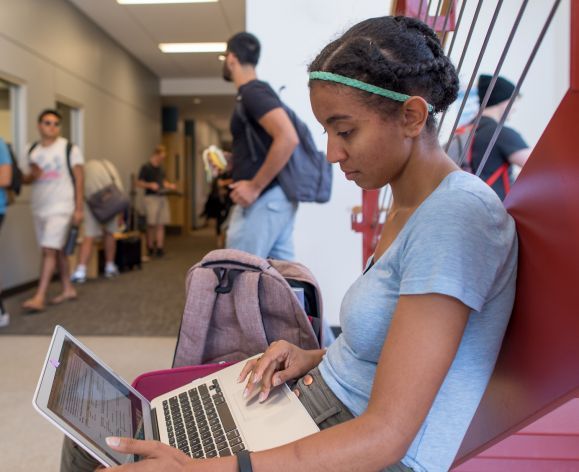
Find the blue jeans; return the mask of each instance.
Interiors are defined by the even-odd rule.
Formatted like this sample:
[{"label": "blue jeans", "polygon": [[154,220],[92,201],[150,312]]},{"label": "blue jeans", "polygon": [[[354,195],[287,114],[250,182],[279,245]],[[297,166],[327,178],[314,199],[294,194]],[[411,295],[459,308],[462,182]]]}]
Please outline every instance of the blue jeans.
[{"label": "blue jeans", "polygon": [[238,249],[265,258],[271,258],[285,260],[294,260],[293,230],[298,204],[287,199],[281,187],[275,186],[264,193],[250,206],[246,208],[237,205],[233,207],[226,239],[226,247],[230,249]]}]

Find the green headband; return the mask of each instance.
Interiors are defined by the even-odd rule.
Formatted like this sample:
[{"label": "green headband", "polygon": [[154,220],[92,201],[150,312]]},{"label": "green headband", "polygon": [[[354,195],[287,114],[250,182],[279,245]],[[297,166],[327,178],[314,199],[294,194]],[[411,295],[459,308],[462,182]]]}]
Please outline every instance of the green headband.
[{"label": "green headband", "polygon": [[[364,91],[382,96],[396,101],[403,102],[411,98],[411,96],[393,91],[373,85],[351,78],[330,72],[318,71],[314,71],[309,74],[309,80],[321,80],[333,82],[359,89]],[[427,104],[429,113],[434,112],[434,106],[430,104]]]}]

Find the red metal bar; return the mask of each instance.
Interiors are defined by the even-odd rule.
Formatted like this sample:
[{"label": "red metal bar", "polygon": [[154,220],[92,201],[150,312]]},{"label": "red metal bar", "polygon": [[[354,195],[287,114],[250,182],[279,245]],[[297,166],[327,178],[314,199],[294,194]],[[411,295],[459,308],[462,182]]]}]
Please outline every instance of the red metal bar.
[{"label": "red metal bar", "polygon": [[373,253],[382,227],[379,216],[379,198],[380,190],[362,190],[362,208],[358,207],[353,210],[351,217],[351,226],[354,231],[362,233],[363,239],[363,266]]},{"label": "red metal bar", "polygon": [[[420,10],[421,0],[398,0],[394,6],[393,11],[394,15],[404,16],[424,19],[428,5],[428,0],[422,0],[422,8]],[[440,14],[436,16],[432,15],[428,15],[425,21],[425,23],[432,27],[436,32],[441,32],[443,27],[448,6],[448,4],[445,0],[442,5]],[[447,31],[454,31],[456,18],[456,0],[447,0],[452,2],[451,10],[449,15],[449,19],[445,29]]]},{"label": "red metal bar", "polygon": [[579,13],[579,0],[571,0],[571,41],[570,50],[571,54],[570,63],[570,90],[575,91],[579,91]]}]

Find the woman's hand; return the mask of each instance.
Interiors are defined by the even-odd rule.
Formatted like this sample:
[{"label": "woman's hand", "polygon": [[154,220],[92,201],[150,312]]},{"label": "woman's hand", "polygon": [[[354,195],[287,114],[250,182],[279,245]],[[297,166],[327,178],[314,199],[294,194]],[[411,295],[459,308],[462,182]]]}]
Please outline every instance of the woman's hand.
[{"label": "woman's hand", "polygon": [[139,462],[122,465],[109,469],[121,472],[139,471],[142,472],[173,472],[181,470],[184,466],[191,463],[192,459],[181,451],[157,441],[152,441],[138,440],[129,438],[107,437],[107,443],[113,450],[127,454],[134,454],[143,457]]},{"label": "woman's hand", "polygon": [[244,398],[248,398],[259,388],[259,401],[263,402],[269,395],[272,388],[280,385],[285,381],[301,377],[320,363],[326,350],[304,350],[284,340],[280,340],[272,343],[260,358],[248,361],[241,372],[238,381],[242,382],[250,375],[244,392]]}]

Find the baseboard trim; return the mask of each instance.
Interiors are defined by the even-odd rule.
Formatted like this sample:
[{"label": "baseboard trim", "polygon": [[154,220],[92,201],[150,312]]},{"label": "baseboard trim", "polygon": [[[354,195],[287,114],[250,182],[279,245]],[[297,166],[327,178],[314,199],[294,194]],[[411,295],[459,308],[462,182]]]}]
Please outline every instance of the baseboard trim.
[{"label": "baseboard trim", "polygon": [[35,280],[9,288],[9,289],[2,290],[2,297],[7,298],[22,293],[31,289],[37,286],[39,282],[39,279],[35,279]]}]

